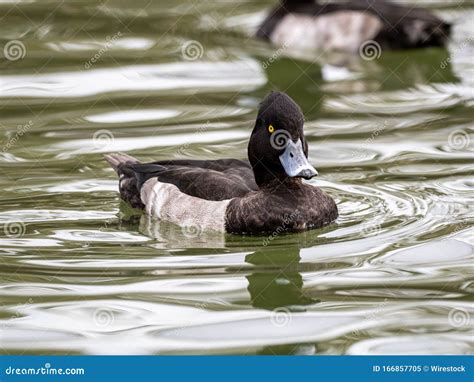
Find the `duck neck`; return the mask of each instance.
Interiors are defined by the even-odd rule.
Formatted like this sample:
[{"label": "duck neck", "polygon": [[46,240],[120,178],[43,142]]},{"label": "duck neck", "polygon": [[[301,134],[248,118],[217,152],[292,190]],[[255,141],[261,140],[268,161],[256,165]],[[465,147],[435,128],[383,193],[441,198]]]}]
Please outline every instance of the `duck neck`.
[{"label": "duck neck", "polygon": [[268,172],[262,172],[260,173],[254,169],[255,179],[257,184],[260,189],[276,189],[281,187],[290,188],[294,188],[299,186],[302,182],[301,178],[291,178],[284,174],[272,174]]}]

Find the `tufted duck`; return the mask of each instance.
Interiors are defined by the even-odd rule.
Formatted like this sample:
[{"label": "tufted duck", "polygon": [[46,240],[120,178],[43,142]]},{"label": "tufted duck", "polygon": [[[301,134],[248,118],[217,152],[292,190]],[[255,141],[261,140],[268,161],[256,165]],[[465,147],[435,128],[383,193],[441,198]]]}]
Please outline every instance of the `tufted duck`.
[{"label": "tufted duck", "polygon": [[235,233],[296,232],[325,226],[337,218],[338,212],[335,202],[319,188],[303,183],[302,178],[309,179],[317,175],[316,169],[307,161],[308,147],[303,130],[304,117],[300,108],[287,94],[272,91],[261,103],[248,146],[248,161],[233,159],[209,160],[170,160],[143,164],[126,154],[107,154],[104,159],[115,169],[120,178],[119,187],[121,198],[130,203],[133,207],[145,209],[146,213],[154,217],[181,225],[190,225],[205,229]]}]

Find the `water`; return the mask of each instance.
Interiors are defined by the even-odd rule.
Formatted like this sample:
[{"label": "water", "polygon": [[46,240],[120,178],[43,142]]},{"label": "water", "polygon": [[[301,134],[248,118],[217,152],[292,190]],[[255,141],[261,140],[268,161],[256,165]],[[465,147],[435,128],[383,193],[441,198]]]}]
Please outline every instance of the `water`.
[{"label": "water", "polygon": [[[474,77],[473,6],[468,4],[423,2],[456,24],[450,50],[434,49],[415,52],[384,52],[376,59],[279,50],[251,38],[251,31],[263,16],[265,3],[201,2],[86,1],[62,1],[2,3],[2,48],[14,39],[17,49],[0,61],[1,152],[0,156],[1,352],[21,354],[338,354],[435,353],[464,354],[473,352],[472,312],[473,134]],[[304,109],[311,161],[321,174],[310,182],[329,193],[339,205],[340,218],[328,228],[272,238],[231,236],[183,229],[136,214],[118,200],[116,176],[102,159],[102,153],[124,151],[143,159],[244,157],[258,102],[271,88],[287,91]]]}]

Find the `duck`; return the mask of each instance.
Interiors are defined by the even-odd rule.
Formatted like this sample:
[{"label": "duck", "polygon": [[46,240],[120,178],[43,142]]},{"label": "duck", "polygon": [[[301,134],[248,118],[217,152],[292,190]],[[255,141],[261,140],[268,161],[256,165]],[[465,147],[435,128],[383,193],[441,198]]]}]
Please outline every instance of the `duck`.
[{"label": "duck", "polygon": [[449,38],[450,24],[442,20],[427,10],[419,7],[411,7],[394,4],[385,0],[354,0],[343,2],[319,4],[316,0],[282,0],[268,15],[261,24],[256,32],[256,36],[269,41],[278,46],[300,49],[313,49],[327,51],[339,51],[349,53],[361,53],[362,49],[379,49],[379,54],[384,50],[393,50],[414,48],[444,46]]},{"label": "duck", "polygon": [[308,144],[304,134],[304,117],[301,109],[290,96],[282,92],[272,91],[264,98],[259,107],[254,126],[249,139],[247,152],[248,160],[234,159],[201,160],[195,159],[175,159],[144,163],[125,153],[107,153],[104,158],[119,176],[119,196],[133,207],[144,210],[146,214],[156,219],[170,222],[185,227],[193,227],[196,232],[211,231],[238,234],[253,234],[297,232],[324,227],[338,218],[338,209],[334,200],[319,188],[304,181],[319,174],[308,160]]}]

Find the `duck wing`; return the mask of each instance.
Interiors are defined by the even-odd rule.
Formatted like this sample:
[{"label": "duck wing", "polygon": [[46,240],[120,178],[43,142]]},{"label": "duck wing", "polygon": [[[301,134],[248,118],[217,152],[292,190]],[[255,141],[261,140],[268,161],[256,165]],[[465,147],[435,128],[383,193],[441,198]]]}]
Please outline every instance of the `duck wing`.
[{"label": "duck wing", "polygon": [[405,6],[384,0],[357,0],[354,5],[370,12],[381,19],[383,26],[375,38],[382,46],[382,48],[397,49],[403,49],[436,46],[444,46],[447,42],[449,38],[451,27],[449,23],[442,20],[429,10],[418,7]]},{"label": "duck wing", "polygon": [[209,170],[207,178],[211,178],[215,176],[224,175],[229,178],[229,182],[235,186],[235,183],[243,184],[249,191],[258,189],[251,166],[248,160],[228,159],[221,159],[217,160],[173,160],[152,162],[155,164],[163,166],[170,170],[179,170],[184,169],[189,171],[192,170],[197,174],[205,174],[199,170]]},{"label": "duck wing", "polygon": [[218,201],[246,195],[249,192],[258,189],[254,177],[253,172],[248,162],[231,159],[213,160],[205,161],[191,160],[161,161],[148,164],[137,164],[132,167],[137,174],[139,179],[139,187],[150,178],[157,177],[160,182],[175,184],[180,191],[192,196],[208,200]]},{"label": "duck wing", "polygon": [[243,196],[250,192],[258,189],[250,164],[246,161],[234,159],[210,160],[180,160],[160,161],[149,163],[141,163],[137,160],[125,154],[107,154],[105,159],[116,171],[120,177],[120,191],[121,197],[135,207],[140,208],[144,207],[140,199],[140,191],[144,183],[149,179],[156,178],[161,182],[173,184],[182,192],[195,197],[207,200],[218,201]]}]

